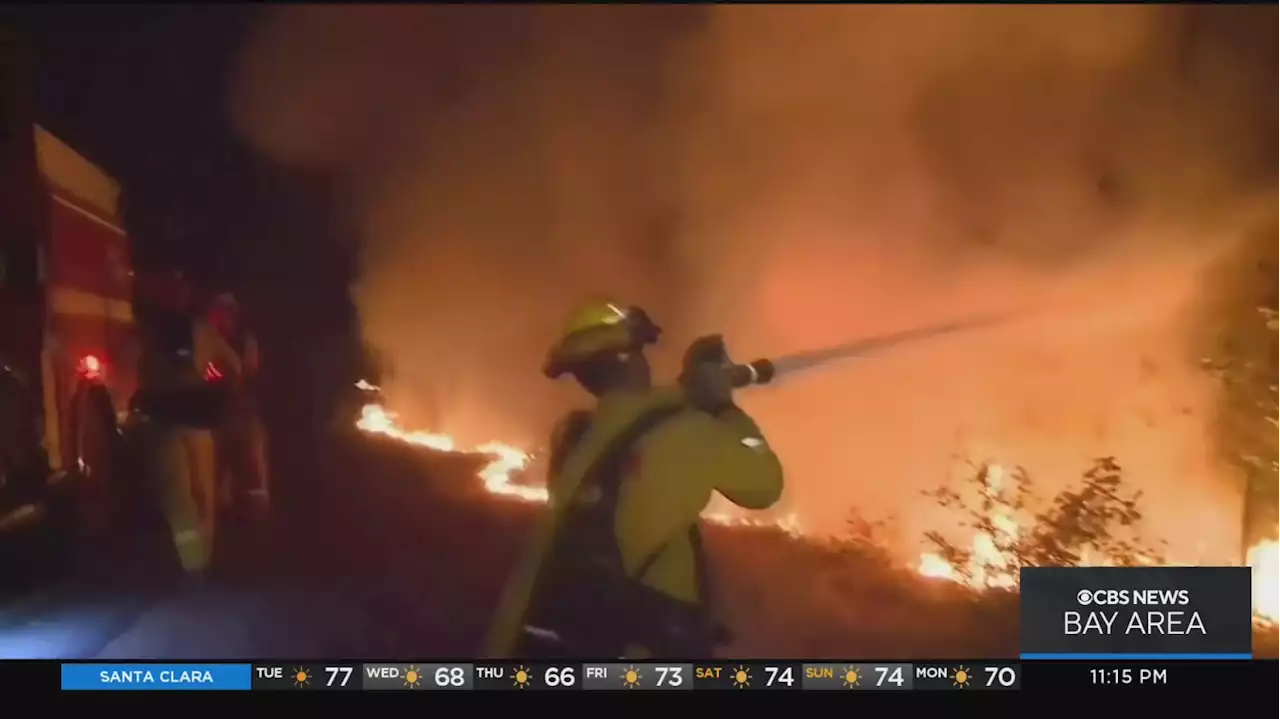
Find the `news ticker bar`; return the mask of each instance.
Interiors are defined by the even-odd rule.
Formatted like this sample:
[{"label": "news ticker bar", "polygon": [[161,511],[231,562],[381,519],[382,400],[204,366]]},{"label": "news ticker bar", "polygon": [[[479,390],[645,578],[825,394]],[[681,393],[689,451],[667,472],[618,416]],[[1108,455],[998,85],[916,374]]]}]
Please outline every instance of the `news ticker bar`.
[{"label": "news ticker bar", "polygon": [[468,692],[573,691],[705,691],[901,692],[906,691],[968,692],[1085,689],[1160,689],[1276,691],[1278,666],[1275,660],[1168,661],[1166,657],[1158,661],[1030,661],[992,660],[917,662],[824,661],[820,662],[767,661],[547,663],[543,662],[394,662],[386,663],[315,661],[256,663],[90,663],[0,662],[0,682],[10,686],[49,686],[56,671],[63,691],[148,691],[387,692],[438,691]]},{"label": "news ticker bar", "polygon": [[905,690],[1015,690],[1019,688],[1020,663],[1013,661],[915,663],[719,661],[715,662],[502,663],[438,662],[355,663],[351,662],[288,662],[265,664],[61,664],[61,686],[64,691],[91,690],[358,691],[593,691],[788,690],[900,691]]}]

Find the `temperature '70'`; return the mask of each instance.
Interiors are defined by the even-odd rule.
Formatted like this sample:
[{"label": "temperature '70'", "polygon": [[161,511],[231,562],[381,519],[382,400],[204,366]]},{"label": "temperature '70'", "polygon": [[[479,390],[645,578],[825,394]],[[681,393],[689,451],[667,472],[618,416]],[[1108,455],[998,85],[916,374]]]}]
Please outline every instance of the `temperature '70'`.
[{"label": "temperature '70'", "polygon": [[984,669],[987,676],[985,686],[990,687],[994,686],[1009,687],[1013,685],[1016,679],[1016,674],[1013,669],[1007,666],[987,666]]}]

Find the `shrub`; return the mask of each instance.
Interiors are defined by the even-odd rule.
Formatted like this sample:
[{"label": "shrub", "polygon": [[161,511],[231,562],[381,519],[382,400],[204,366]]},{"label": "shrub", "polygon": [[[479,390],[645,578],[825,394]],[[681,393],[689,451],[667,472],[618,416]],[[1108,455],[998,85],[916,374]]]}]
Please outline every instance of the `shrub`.
[{"label": "shrub", "polygon": [[1019,467],[1007,473],[994,463],[973,464],[974,470],[959,488],[947,484],[925,493],[944,507],[962,512],[965,516],[961,526],[974,530],[974,540],[969,547],[956,544],[938,532],[928,532],[925,537],[936,553],[952,567],[963,582],[980,587],[1015,587],[1019,567],[1097,565],[1126,566],[1156,564],[1162,560],[1162,552],[1139,542],[1135,530],[1142,517],[1138,505],[1142,493],[1126,491],[1121,467],[1111,456],[1096,459],[1082,477],[1080,487],[1061,490],[1041,512],[1033,511],[1034,484],[1025,470]]}]

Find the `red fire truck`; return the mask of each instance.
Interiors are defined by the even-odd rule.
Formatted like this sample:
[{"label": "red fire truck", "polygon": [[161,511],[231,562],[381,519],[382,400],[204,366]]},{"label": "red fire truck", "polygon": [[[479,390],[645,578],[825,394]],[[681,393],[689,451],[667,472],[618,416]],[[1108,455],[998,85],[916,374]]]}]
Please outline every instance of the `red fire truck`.
[{"label": "red fire truck", "polygon": [[26,540],[35,535],[62,541],[70,526],[50,518],[73,516],[77,533],[107,533],[132,493],[122,490],[120,423],[134,390],[137,344],[133,313],[130,247],[120,217],[118,183],[43,127],[8,123],[0,159],[0,321],[4,326],[0,339],[0,563],[12,563],[29,554]]}]

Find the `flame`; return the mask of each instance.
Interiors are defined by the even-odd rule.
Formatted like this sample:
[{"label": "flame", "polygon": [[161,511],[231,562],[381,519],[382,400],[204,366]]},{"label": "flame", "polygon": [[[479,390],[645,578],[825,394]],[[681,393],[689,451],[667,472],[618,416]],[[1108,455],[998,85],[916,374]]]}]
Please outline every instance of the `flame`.
[{"label": "flame", "polygon": [[[476,474],[489,494],[542,504],[548,500],[547,488],[517,483],[514,478],[529,466],[533,458],[531,454],[517,447],[498,441],[490,441],[471,447],[462,447],[448,434],[403,429],[399,424],[397,414],[376,403],[363,405],[356,427],[363,431],[439,452],[477,454],[493,458]],[[790,514],[774,519],[761,519],[719,511],[709,511],[703,514],[703,519],[722,526],[737,527],[774,528],[796,537],[803,534],[797,515]],[[380,387],[361,379],[355,386],[363,392],[376,394],[381,392]]]},{"label": "flame", "polygon": [[[440,452],[477,454],[490,457],[491,461],[480,470],[478,475],[487,491],[493,494],[535,502],[545,502],[548,496],[545,488],[517,484],[512,481],[513,474],[527,467],[531,456],[519,448],[496,441],[487,442],[472,448],[460,447],[451,436],[444,434],[404,430],[398,425],[398,415],[377,404],[365,404],[356,425],[360,430]],[[368,391],[377,391],[373,385],[360,388]]]},{"label": "flame", "polygon": [[[1014,549],[1024,530],[1013,507],[1000,496],[1006,474],[1002,466],[990,465],[985,469],[984,492],[990,508],[984,517],[990,529],[975,533],[970,542],[970,557],[967,567],[956,567],[935,551],[922,553],[913,569],[918,575],[965,584],[979,590],[1016,588],[1019,566]],[[362,431],[440,452],[476,454],[492,458],[476,475],[488,493],[527,502],[544,503],[548,500],[547,488],[516,483],[515,476],[530,466],[533,456],[518,447],[492,440],[472,447],[462,447],[448,434],[403,429],[398,422],[398,415],[375,402],[363,406],[356,427]],[[1280,546],[1276,540],[1262,540],[1247,551],[1246,564],[1253,569],[1253,600],[1255,621],[1269,626],[1280,620]],[[759,519],[726,512],[708,511],[702,515],[705,520],[722,526],[778,529],[794,537],[801,538],[807,535],[795,514],[773,519]],[[1091,556],[1086,552],[1080,557],[1079,566],[1108,566],[1116,563],[1117,558]],[[380,393],[380,387],[361,379],[355,386],[365,393]],[[1136,557],[1140,564],[1155,564],[1151,558]]]},{"label": "flame", "polygon": [[1276,540],[1262,540],[1251,547],[1246,554],[1246,564],[1252,568],[1253,584],[1253,604],[1255,617],[1263,623],[1274,624],[1280,620],[1280,543]]},{"label": "flame", "polygon": [[1015,516],[1013,507],[1001,499],[1000,492],[1005,476],[1003,468],[997,465],[990,465],[985,470],[983,493],[990,500],[991,508],[985,518],[992,528],[991,531],[975,533],[971,541],[969,565],[962,571],[935,552],[924,552],[919,559],[915,570],[924,577],[945,579],[979,588],[1010,588],[1016,585],[1019,567],[1012,549],[1020,537],[1022,528]]},{"label": "flame", "polygon": [[[990,500],[990,507],[985,518],[992,529],[975,533],[971,540],[967,567],[957,567],[935,552],[921,553],[914,571],[925,577],[949,580],[979,589],[994,588],[1011,588],[1017,585],[1019,567],[1013,548],[1023,530],[1016,518],[1012,507],[1000,498],[1000,489],[1005,473],[1001,467],[993,465],[986,468],[985,495]],[[1247,551],[1245,564],[1253,569],[1252,599],[1255,622],[1268,627],[1280,621],[1280,541],[1263,539]],[[1082,552],[1077,566],[1112,566],[1118,564],[1119,557],[1092,556],[1087,550]],[[1150,556],[1125,557],[1129,564],[1155,565],[1156,561]],[[1189,566],[1193,563],[1170,561],[1169,566]]]}]

